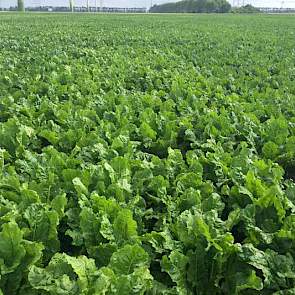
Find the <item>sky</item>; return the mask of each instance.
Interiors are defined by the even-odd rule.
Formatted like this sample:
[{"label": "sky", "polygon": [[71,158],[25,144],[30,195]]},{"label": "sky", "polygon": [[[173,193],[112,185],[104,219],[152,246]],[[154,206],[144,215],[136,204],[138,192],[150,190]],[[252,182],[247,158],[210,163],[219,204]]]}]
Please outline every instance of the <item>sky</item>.
[{"label": "sky", "polygon": [[[150,7],[151,3],[154,4],[159,4],[167,2],[174,2],[177,0],[103,0],[104,6],[113,7]],[[295,0],[240,0],[240,3],[248,3],[258,7],[284,7],[295,8]],[[68,0],[24,0],[26,6],[67,6],[69,2]],[[0,7],[7,7],[16,5],[17,0],[0,0]],[[84,4],[86,7],[86,0],[75,0],[76,5],[81,6]],[[95,0],[90,0],[90,5],[94,6]],[[97,0],[98,6],[100,1],[101,0]],[[227,0],[232,4],[232,0]]]}]

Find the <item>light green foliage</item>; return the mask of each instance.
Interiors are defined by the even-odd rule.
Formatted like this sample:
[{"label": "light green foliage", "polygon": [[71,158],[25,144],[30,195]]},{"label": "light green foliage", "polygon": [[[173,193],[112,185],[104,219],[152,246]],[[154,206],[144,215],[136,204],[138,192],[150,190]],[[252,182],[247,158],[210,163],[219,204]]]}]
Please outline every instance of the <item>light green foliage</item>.
[{"label": "light green foliage", "polygon": [[117,15],[5,14],[1,15],[0,32],[0,295],[11,295],[281,295],[294,294],[295,278],[295,147],[294,20],[293,16],[229,15]]}]

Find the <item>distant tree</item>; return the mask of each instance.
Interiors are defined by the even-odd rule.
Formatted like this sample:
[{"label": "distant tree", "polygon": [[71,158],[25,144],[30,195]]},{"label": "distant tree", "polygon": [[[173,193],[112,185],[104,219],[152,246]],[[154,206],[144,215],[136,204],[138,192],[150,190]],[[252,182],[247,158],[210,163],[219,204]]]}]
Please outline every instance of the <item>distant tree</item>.
[{"label": "distant tree", "polygon": [[23,11],[21,12],[25,11],[24,1],[22,0],[18,0],[17,4],[18,6],[18,11]]},{"label": "distant tree", "polygon": [[171,3],[167,3],[160,5],[154,5],[154,6],[150,8],[150,12],[161,13],[214,13],[212,12],[224,13],[229,12],[231,9],[231,5],[225,0],[184,0],[179,2]]},{"label": "distant tree", "polygon": [[235,13],[259,13],[260,11],[259,9],[255,7],[250,4],[247,4],[247,5],[240,7],[232,8],[232,12]]},{"label": "distant tree", "polygon": [[218,11],[217,12],[221,13],[225,13],[230,11],[231,7],[231,5],[225,0],[216,0],[217,2],[217,7]]},{"label": "distant tree", "polygon": [[215,1],[210,0],[206,2],[206,12],[210,13],[211,12],[216,12],[217,10],[217,5],[216,1]]}]

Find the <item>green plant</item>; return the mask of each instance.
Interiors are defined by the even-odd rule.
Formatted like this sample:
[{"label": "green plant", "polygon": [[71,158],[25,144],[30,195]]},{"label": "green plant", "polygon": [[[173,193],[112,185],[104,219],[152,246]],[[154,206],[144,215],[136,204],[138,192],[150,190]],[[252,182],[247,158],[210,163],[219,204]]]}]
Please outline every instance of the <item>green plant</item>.
[{"label": "green plant", "polygon": [[0,89],[0,294],[11,295],[189,294],[208,295],[293,294],[295,282],[295,218],[294,149],[295,139],[294,36],[294,21],[292,16],[224,15],[152,15],[12,14],[1,14]]}]

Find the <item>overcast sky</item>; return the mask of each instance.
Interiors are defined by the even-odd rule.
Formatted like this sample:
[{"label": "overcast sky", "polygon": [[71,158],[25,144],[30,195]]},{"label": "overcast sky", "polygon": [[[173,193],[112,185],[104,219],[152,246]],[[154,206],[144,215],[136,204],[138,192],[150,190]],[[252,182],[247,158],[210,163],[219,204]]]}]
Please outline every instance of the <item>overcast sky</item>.
[{"label": "overcast sky", "polygon": [[[115,0],[103,0],[104,6],[115,7],[149,7],[151,3],[158,4],[168,2],[175,2],[175,0]],[[244,0],[244,4],[250,3],[256,6],[265,7],[295,7],[295,0]],[[26,6],[38,6],[42,5],[55,6],[67,6],[69,2],[68,0],[24,0]],[[15,6],[17,1],[18,0],[0,0],[0,6],[3,7]],[[82,4],[86,5],[86,0],[75,0],[76,5],[81,6]],[[94,6],[95,0],[89,0],[92,6],[93,4]],[[100,1],[101,0],[97,0],[98,6]],[[232,0],[227,0],[232,4]],[[243,0],[239,0],[242,4]]]},{"label": "overcast sky", "polygon": [[[143,7],[150,6],[152,1],[153,5],[154,4],[169,2],[176,2],[176,0],[122,0],[102,0],[104,6],[115,7]],[[44,5],[53,6],[67,6],[69,2],[69,0],[24,0],[27,7],[28,6],[39,5],[45,3]],[[0,4],[2,4],[2,6],[9,6],[17,4],[17,0],[0,0]],[[79,6],[84,4],[85,6],[87,0],[74,0],[75,4]],[[96,0],[89,0],[90,4],[94,5],[95,1]],[[99,5],[100,1],[101,0],[97,0],[97,4]]]}]

